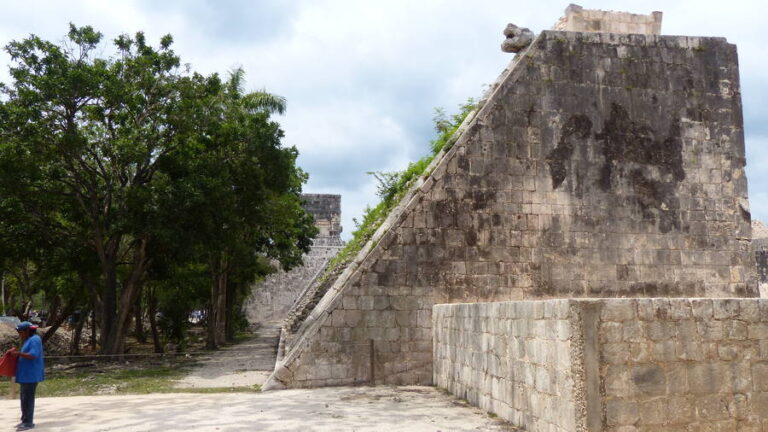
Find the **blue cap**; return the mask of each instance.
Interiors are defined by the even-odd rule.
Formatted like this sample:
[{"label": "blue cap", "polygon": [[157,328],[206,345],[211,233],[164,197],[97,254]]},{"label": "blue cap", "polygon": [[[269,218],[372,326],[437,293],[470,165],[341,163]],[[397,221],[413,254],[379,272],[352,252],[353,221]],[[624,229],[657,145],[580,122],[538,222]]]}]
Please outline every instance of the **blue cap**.
[{"label": "blue cap", "polygon": [[18,331],[28,329],[33,329],[33,330],[38,328],[37,326],[27,321],[26,321],[19,323],[16,327],[17,332]]}]

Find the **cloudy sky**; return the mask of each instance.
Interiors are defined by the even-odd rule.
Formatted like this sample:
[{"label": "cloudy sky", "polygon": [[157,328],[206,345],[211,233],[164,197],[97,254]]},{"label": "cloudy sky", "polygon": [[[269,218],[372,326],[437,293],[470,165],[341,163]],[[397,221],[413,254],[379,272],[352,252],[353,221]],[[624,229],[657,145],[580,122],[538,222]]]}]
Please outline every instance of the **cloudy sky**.
[{"label": "cloudy sky", "polygon": [[[550,28],[567,6],[568,1],[464,0],[101,0],[2,0],[0,19],[0,45],[33,33],[50,40],[61,41],[70,23],[93,26],[111,39],[122,33],[144,31],[155,44],[161,35],[171,33],[182,61],[201,73],[223,72],[243,66],[250,90],[264,89],[288,98],[288,112],[279,119],[286,133],[285,143],[299,148],[299,164],[311,176],[305,192],[341,194],[345,239],[353,229],[352,217],[359,219],[366,205],[376,204],[375,180],[365,172],[399,170],[428,152],[434,107],[445,107],[450,114],[465,99],[482,95],[483,85],[492,83],[512,57],[500,51],[501,31],[509,21],[536,31]],[[768,145],[768,109],[761,99],[768,95],[768,58],[765,53],[764,19],[768,14],[768,0],[719,2],[710,0],[584,1],[578,3],[587,8],[623,10],[639,13],[664,12],[662,34],[722,36],[739,47],[752,216],[768,222]],[[7,81],[8,58],[0,53],[0,81]]]}]

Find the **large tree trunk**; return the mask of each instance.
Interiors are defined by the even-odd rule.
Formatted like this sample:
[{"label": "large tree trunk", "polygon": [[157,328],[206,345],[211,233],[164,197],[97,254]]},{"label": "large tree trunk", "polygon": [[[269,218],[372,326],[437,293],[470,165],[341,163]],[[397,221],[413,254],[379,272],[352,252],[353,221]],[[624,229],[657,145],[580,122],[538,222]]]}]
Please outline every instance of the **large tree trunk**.
[{"label": "large tree trunk", "polygon": [[59,314],[54,321],[49,322],[50,326],[42,338],[43,344],[49,340],[55,333],[68,317],[73,313],[74,309],[74,300],[69,300],[63,309],[62,313]]},{"label": "large tree trunk", "polygon": [[220,346],[226,343],[227,313],[227,298],[228,291],[227,287],[228,283],[228,272],[224,271],[218,278],[218,292],[219,296],[216,303],[216,307],[217,311],[216,315],[216,343]]},{"label": "large tree trunk", "polygon": [[226,288],[227,292],[226,305],[226,309],[225,313],[227,318],[225,325],[225,333],[227,341],[233,341],[235,334],[234,321],[235,315],[234,306],[236,302],[236,290],[234,285],[228,283]]},{"label": "large tree trunk", "polygon": [[85,311],[81,310],[80,318],[76,324],[76,327],[73,336],[70,348],[70,355],[80,355],[80,344],[84,326],[88,318],[90,311]]},{"label": "large tree trunk", "polygon": [[221,257],[216,262],[211,264],[212,282],[211,296],[207,321],[207,349],[215,349],[226,343],[227,299],[228,265],[225,258]]},{"label": "large tree trunk", "polygon": [[50,323],[56,322],[59,316],[61,305],[61,298],[58,294],[52,298],[50,303],[48,307],[48,312],[46,321],[45,325],[50,325]]},{"label": "large tree trunk", "polygon": [[[93,294],[91,304],[91,309],[89,312],[91,319],[90,345],[92,351],[95,351],[97,346],[97,313],[94,311],[98,310],[97,308],[97,303],[96,296]],[[87,317],[84,318],[87,319]]]},{"label": "large tree trunk", "polygon": [[215,304],[213,300],[216,296],[217,284],[212,283],[212,292],[211,301],[208,306],[206,321],[206,349],[217,349],[215,330]]},{"label": "large tree trunk", "polygon": [[102,297],[101,311],[99,320],[100,326],[100,335],[99,342],[103,352],[109,343],[108,339],[114,330],[115,316],[115,312],[117,305],[116,299],[117,297],[117,279],[116,270],[113,268],[106,271],[104,275],[105,279]]},{"label": "large tree trunk", "polygon": [[119,247],[120,238],[110,240],[104,248],[103,253],[99,253],[101,263],[103,282],[103,286],[101,300],[100,327],[101,332],[100,337],[100,343],[103,353],[111,353],[105,350],[110,343],[109,338],[113,335],[116,317],[117,299],[117,254]]},{"label": "large tree trunk", "polygon": [[160,339],[160,337],[156,320],[157,308],[157,300],[154,294],[154,289],[150,289],[148,293],[148,312],[151,332],[153,340],[154,350],[155,353],[163,353],[164,351]]},{"label": "large tree trunk", "polygon": [[[146,254],[146,247],[148,242],[146,238],[142,238],[137,240],[135,247],[133,260],[130,273],[123,284],[117,315],[105,343],[101,346],[103,354],[123,354],[127,332],[130,325],[132,307],[136,301],[139,292],[143,283],[143,279],[150,262]],[[104,333],[106,329],[102,328],[102,340],[105,340]]]},{"label": "large tree trunk", "polygon": [[134,332],[136,338],[139,343],[146,343],[146,334],[144,330],[143,321],[143,314],[141,296],[141,290],[139,290],[136,301],[134,305],[134,318],[135,328]]}]

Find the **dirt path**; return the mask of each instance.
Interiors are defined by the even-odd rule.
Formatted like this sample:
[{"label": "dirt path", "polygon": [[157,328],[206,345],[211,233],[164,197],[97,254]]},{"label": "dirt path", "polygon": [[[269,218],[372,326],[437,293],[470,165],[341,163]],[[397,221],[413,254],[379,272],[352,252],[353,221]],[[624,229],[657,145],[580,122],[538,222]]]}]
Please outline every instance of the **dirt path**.
[{"label": "dirt path", "polygon": [[[43,432],[100,431],[143,432],[274,431],[313,432],[317,431],[372,432],[376,431],[461,432],[479,431],[496,432],[516,430],[459,400],[430,387],[381,387],[344,387],[274,391],[262,393],[193,394],[157,394],[143,395],[37,398],[35,415],[36,431]],[[14,430],[12,426],[19,421],[19,400],[0,400],[0,432]]]},{"label": "dirt path", "polygon": [[256,336],[250,339],[232,346],[226,347],[201,360],[200,364],[191,371],[189,375],[176,384],[176,388],[209,388],[232,387],[249,387],[262,384],[274,368],[279,336],[279,328],[276,324],[272,326],[263,326],[256,331]]}]

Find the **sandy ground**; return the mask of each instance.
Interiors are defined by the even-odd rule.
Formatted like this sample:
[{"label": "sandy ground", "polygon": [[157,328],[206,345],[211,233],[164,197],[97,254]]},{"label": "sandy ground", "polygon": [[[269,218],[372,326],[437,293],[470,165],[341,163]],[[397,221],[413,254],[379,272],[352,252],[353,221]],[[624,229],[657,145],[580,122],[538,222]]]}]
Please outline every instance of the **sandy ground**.
[{"label": "sandy ground", "polygon": [[[490,431],[513,431],[517,430],[458,399],[430,387],[342,387],[275,391],[260,393],[164,394],[37,398],[34,431],[66,432],[93,431],[153,432],[168,431],[198,432],[213,431],[353,431],[357,432],[380,431],[429,431],[433,432]],[[278,334],[277,328],[260,328],[255,338],[222,350],[205,359],[177,384],[179,388],[248,387],[263,383],[273,367]],[[20,415],[19,400],[0,400],[0,431],[13,431]]]},{"label": "sandy ground", "polygon": [[[51,398],[38,398],[35,416],[36,431],[131,431],[182,431],[186,432],[221,431],[430,431],[515,431],[512,427],[490,417],[478,409],[431,387],[344,387],[303,390],[286,390],[261,393],[197,394],[160,394],[128,396],[106,396]],[[19,415],[18,400],[1,400],[0,405],[0,431],[12,431]]]},{"label": "sandy ground", "polygon": [[279,328],[275,326],[259,328],[255,337],[239,344],[223,348],[211,356],[201,361],[199,366],[195,367],[187,376],[175,385],[179,388],[249,387],[263,383],[274,368],[277,345],[279,337]]}]

